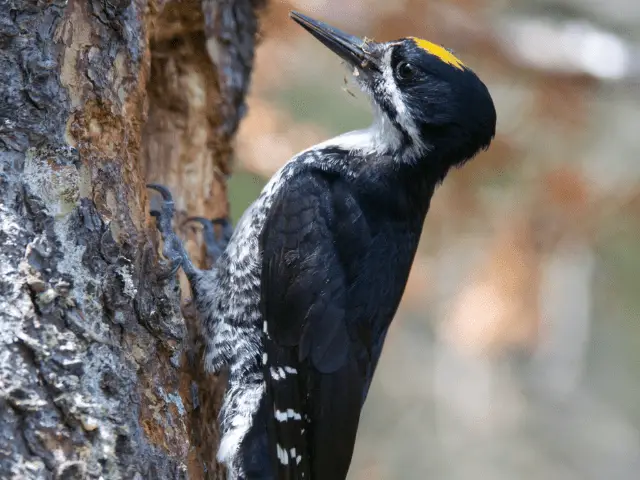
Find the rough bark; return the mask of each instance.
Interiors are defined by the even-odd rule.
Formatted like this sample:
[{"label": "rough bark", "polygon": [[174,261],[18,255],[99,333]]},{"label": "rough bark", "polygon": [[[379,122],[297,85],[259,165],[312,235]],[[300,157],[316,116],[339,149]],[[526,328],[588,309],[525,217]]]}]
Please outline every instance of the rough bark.
[{"label": "rough bark", "polygon": [[196,323],[188,308],[182,314],[179,283],[156,279],[161,266],[145,183],[160,181],[173,190],[179,210],[210,217],[227,213],[224,179],[229,170],[231,143],[242,114],[252,63],[260,0],[221,0],[157,2],[153,0],[64,1],[6,0],[0,3],[0,310],[0,478],[217,478],[220,471],[214,460],[219,386],[200,369]]}]

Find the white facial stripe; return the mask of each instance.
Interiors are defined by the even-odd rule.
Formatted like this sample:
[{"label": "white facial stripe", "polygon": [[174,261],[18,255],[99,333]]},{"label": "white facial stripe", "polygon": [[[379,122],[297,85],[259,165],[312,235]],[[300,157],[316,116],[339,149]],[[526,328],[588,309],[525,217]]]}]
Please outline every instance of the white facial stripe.
[{"label": "white facial stripe", "polygon": [[408,113],[400,92],[393,77],[393,70],[391,66],[391,59],[392,49],[388,49],[383,56],[382,67],[382,71],[384,83],[383,88],[384,92],[386,92],[391,104],[393,105],[399,117],[404,118],[408,117]]},{"label": "white facial stripe", "polygon": [[391,63],[392,48],[388,48],[383,57],[382,61],[383,91],[387,93],[389,101],[396,111],[397,115],[396,119],[402,126],[413,140],[419,150],[423,150],[424,146],[420,140],[420,136],[417,127],[413,121],[396,83],[393,74],[393,70]]}]

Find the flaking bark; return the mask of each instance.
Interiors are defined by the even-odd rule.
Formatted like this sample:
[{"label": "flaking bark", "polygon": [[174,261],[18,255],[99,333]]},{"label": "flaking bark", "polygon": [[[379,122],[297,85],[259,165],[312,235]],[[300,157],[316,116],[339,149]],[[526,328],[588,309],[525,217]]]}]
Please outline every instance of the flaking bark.
[{"label": "flaking bark", "polygon": [[179,210],[209,217],[227,214],[224,180],[229,171],[231,142],[242,116],[252,63],[260,0],[147,2],[143,0],[44,2],[13,0],[0,3],[0,296],[0,478],[218,478],[220,471],[214,460],[217,439],[215,425],[219,394],[215,379],[201,372],[194,316],[181,313],[179,283],[157,281],[156,272],[161,268],[145,183],[158,180],[173,190]]}]

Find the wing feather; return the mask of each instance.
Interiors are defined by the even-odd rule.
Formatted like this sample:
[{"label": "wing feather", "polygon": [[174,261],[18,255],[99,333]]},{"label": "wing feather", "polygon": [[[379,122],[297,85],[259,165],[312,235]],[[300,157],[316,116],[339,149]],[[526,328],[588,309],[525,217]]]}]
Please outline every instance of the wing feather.
[{"label": "wing feather", "polygon": [[261,299],[262,313],[267,326],[265,336],[267,399],[273,414],[269,430],[272,453],[277,462],[278,479],[344,479],[349,465],[360,412],[364,382],[351,348],[347,314],[347,281],[341,258],[335,242],[335,225],[346,223],[336,216],[336,191],[332,178],[322,173],[306,172],[292,178],[273,200],[261,237],[262,258]]}]

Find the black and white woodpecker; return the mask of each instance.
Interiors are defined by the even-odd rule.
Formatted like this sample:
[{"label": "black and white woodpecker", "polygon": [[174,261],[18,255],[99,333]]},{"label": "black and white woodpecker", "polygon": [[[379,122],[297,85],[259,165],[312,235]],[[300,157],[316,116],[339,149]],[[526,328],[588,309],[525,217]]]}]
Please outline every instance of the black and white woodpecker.
[{"label": "black and white woodpecker", "polygon": [[375,119],[369,128],[340,135],[297,154],[277,172],[242,217],[212,270],[194,268],[170,225],[174,207],[168,190],[158,184],[149,186],[163,193],[164,207],[153,212],[164,241],[164,255],[173,262],[172,274],[181,266],[189,279],[206,341],[205,368],[211,372],[228,369],[228,384],[220,415],[221,440],[217,459],[228,467],[228,479],[344,480],[350,464],[360,415],[391,322],[403,293],[434,190],[452,167],[460,166],[489,145],[495,133],[496,113],[492,99],[484,83],[450,51],[428,41],[412,37],[384,43],[357,38],[294,11],[290,17],[346,62],[361,90],[370,97]]}]

